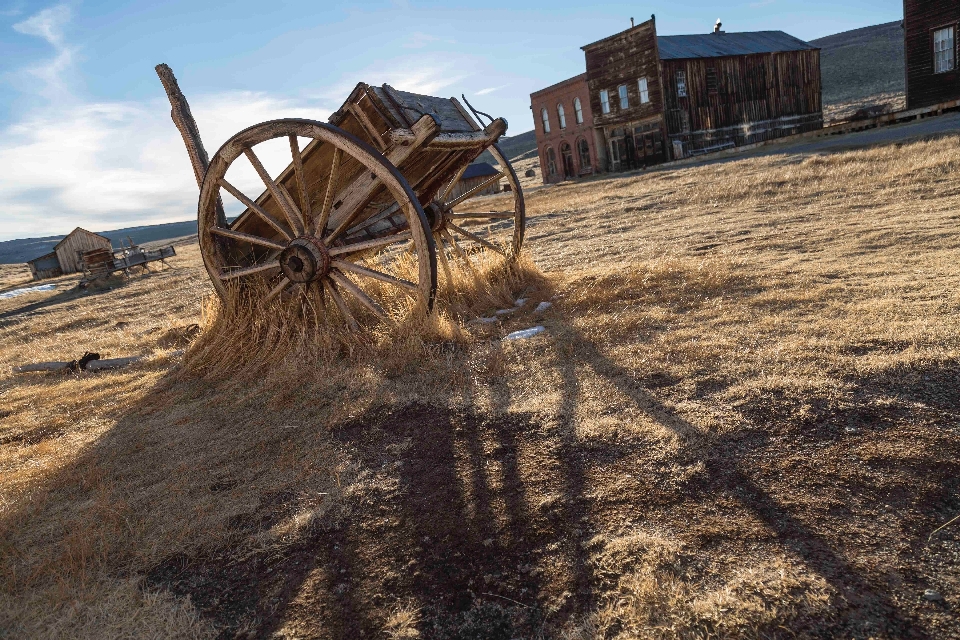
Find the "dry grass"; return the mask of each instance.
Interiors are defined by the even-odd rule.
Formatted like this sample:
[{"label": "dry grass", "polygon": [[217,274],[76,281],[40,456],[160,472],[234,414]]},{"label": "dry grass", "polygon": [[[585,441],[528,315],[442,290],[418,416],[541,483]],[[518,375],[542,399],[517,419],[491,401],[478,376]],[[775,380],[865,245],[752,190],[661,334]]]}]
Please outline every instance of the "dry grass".
[{"label": "dry grass", "polygon": [[[960,331],[960,241],[957,236],[958,138],[818,156],[774,155],[530,190],[527,246],[535,263],[513,274],[488,264],[479,280],[461,271],[456,294],[441,290],[441,315],[425,328],[416,319],[357,338],[295,323],[230,332],[236,322],[250,328],[267,316],[203,307],[210,291],[195,247],[183,246],[172,271],[118,283],[114,289],[77,296],[63,292],[0,302],[0,627],[11,637],[197,637],[248,632],[303,637],[480,637],[656,638],[957,635],[952,607],[960,596],[956,535],[947,528],[928,546],[927,534],[957,513]],[[147,364],[106,375],[10,376],[9,366],[26,360],[73,359],[87,349],[110,355],[148,354]],[[181,367],[171,353],[183,328],[196,322],[204,328]],[[493,326],[468,323],[523,294],[529,303]],[[502,334],[540,323],[548,332],[531,341],[501,342]],[[924,602],[925,588],[938,589],[947,604]],[[549,297],[555,305],[541,316],[532,307]]]}]

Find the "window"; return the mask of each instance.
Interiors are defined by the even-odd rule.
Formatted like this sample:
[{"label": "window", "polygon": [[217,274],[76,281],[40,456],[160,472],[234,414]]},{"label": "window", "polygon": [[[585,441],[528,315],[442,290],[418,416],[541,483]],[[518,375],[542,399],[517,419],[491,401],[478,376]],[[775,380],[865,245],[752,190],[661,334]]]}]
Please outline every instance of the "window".
[{"label": "window", "polygon": [[565,112],[562,104],[557,104],[557,110],[558,116],[560,129],[565,129],[566,127]]},{"label": "window", "polygon": [[648,82],[646,78],[640,78],[638,81],[638,86],[641,104],[645,104],[650,102],[648,86]]},{"label": "window", "polygon": [[717,72],[715,67],[707,67],[706,72],[706,84],[708,93],[715,94],[718,92],[718,79]]},{"label": "window", "polygon": [[555,151],[551,148],[547,148],[547,168],[549,176],[554,176],[557,174],[556,159]]},{"label": "window", "polygon": [[940,73],[954,70],[955,64],[954,27],[951,26],[934,32],[934,53],[935,73]]},{"label": "window", "polygon": [[581,172],[582,171],[590,168],[592,164],[590,154],[589,145],[585,139],[581,138],[577,143],[577,148],[579,156]]},{"label": "window", "polygon": [[627,109],[629,106],[629,104],[626,85],[620,85],[618,88],[620,107],[622,109]]},{"label": "window", "polygon": [[579,97],[574,98],[575,117],[577,124],[582,124],[583,122],[582,106]]},{"label": "window", "polygon": [[676,73],[676,91],[678,97],[687,97],[687,93],[685,71],[679,69]]},{"label": "window", "polygon": [[550,129],[549,116],[548,112],[546,108],[541,108],[541,118],[542,120],[544,133],[550,133]]},{"label": "window", "polygon": [[601,110],[604,115],[610,113],[609,97],[607,90],[601,90],[599,95],[601,103]]}]

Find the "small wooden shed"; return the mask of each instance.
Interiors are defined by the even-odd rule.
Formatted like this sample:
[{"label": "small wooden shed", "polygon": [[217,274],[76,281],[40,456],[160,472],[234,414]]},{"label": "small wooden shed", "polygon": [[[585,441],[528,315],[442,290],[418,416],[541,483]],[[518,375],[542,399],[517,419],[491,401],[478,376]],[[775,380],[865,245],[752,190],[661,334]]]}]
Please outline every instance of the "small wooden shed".
[{"label": "small wooden shed", "polygon": [[75,273],[81,270],[81,258],[83,253],[96,249],[106,249],[112,252],[112,242],[107,238],[78,227],[69,234],[53,248],[63,274]]},{"label": "small wooden shed", "polygon": [[[456,198],[482,183],[498,173],[498,170],[488,163],[484,162],[475,162],[467,167],[457,184],[452,191],[449,197],[452,199]],[[496,181],[475,195],[482,195],[499,193],[501,189],[500,181]]]},{"label": "small wooden shed", "polygon": [[62,275],[61,268],[57,256],[55,252],[51,252],[27,262],[32,274],[34,280],[38,280],[56,277]]}]

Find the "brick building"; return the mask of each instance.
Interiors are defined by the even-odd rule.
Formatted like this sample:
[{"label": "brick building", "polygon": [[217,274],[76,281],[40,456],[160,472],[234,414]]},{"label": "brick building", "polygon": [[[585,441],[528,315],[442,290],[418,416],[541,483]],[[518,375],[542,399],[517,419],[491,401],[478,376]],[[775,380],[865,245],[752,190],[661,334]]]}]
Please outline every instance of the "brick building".
[{"label": "brick building", "polygon": [[531,108],[534,116],[536,137],[543,183],[557,182],[593,173],[598,165],[597,142],[585,73],[530,94]]}]

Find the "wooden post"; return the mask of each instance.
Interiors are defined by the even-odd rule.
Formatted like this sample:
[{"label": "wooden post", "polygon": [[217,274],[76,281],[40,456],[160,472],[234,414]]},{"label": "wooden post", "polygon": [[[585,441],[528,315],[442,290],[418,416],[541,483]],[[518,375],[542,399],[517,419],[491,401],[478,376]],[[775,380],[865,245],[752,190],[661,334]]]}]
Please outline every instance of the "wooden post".
[{"label": "wooden post", "polygon": [[[186,147],[195,175],[199,187],[202,187],[203,180],[209,163],[209,159],[200,137],[199,131],[186,99],[181,91],[171,68],[167,65],[160,63],[155,69],[164,87],[171,105],[171,118],[180,132]],[[217,222],[220,227],[227,227],[226,218],[221,200],[218,195],[216,208]]]}]

